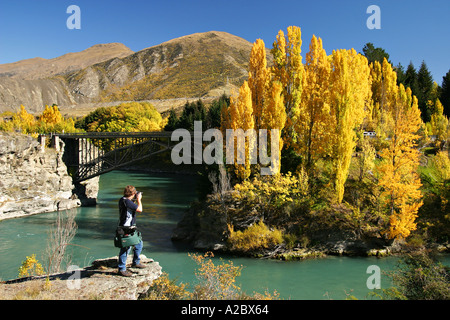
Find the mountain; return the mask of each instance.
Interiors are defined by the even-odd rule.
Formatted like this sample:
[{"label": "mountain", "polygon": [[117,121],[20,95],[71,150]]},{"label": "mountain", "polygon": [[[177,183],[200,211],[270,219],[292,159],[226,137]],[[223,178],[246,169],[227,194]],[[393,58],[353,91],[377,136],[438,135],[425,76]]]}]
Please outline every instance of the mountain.
[{"label": "mountain", "polygon": [[[41,68],[41,77],[33,72],[34,61],[25,60],[17,63],[15,67],[0,65],[0,73],[4,73],[0,80],[0,110],[16,110],[22,104],[34,112],[40,112],[46,104],[58,104],[62,110],[74,110],[80,106],[86,112],[100,104],[114,104],[121,101],[140,100],[163,101],[169,99],[176,100],[182,104],[189,98],[220,96],[239,86],[248,76],[247,70],[252,44],[246,40],[225,32],[212,31],[204,33],[198,33],[174,39],[158,45],[124,56],[116,56],[104,61],[93,63],[89,62],[90,55],[78,56],[77,59],[69,54],[54,59],[63,60],[66,68]],[[95,46],[100,57],[104,45]],[[67,69],[72,66],[84,66],[73,71]],[[43,64],[42,60],[37,60],[38,64]],[[51,77],[49,75],[58,73],[59,75]],[[8,71],[10,76],[4,76]]]},{"label": "mountain", "polygon": [[0,77],[7,77],[16,79],[29,80],[41,79],[65,73],[82,69],[96,63],[102,62],[117,57],[122,58],[134,53],[131,49],[120,43],[110,43],[108,44],[98,44],[80,52],[68,53],[62,56],[52,59],[34,58],[7,64],[0,65]]}]

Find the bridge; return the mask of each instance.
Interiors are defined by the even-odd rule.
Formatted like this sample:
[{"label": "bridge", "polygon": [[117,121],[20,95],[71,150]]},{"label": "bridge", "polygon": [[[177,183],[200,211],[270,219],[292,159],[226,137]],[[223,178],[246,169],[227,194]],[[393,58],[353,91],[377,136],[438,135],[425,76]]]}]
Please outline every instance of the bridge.
[{"label": "bridge", "polygon": [[[63,159],[75,183],[89,179],[149,157],[169,150],[173,147],[173,143],[170,139],[172,132],[89,132],[87,133],[73,133],[53,134],[50,136],[53,146],[58,147],[60,138],[65,143]],[[48,135],[41,135],[40,138],[42,144],[43,137],[48,137]]]}]

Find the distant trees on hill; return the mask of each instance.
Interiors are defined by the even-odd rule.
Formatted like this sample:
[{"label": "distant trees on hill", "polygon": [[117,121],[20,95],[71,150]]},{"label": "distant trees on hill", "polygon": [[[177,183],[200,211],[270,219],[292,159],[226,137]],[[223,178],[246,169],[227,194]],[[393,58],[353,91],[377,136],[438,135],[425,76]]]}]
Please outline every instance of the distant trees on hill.
[{"label": "distant trees on hill", "polygon": [[218,99],[214,101],[208,109],[205,106],[201,99],[195,102],[186,102],[181,113],[178,115],[173,108],[171,109],[167,123],[164,128],[165,131],[173,131],[177,129],[182,128],[192,131],[194,130],[194,121],[202,121],[202,129],[206,130],[210,128],[220,128],[221,124],[221,110],[230,104],[230,99],[224,94]]}]

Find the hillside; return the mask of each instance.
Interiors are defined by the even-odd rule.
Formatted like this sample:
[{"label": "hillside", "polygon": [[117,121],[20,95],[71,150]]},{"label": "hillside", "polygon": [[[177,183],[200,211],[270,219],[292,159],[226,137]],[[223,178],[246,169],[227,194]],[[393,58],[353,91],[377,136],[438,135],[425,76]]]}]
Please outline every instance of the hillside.
[{"label": "hillside", "polygon": [[[198,33],[182,37],[129,54],[119,49],[116,53],[109,51],[108,45],[99,45],[88,49],[98,57],[104,56],[102,50],[117,56],[100,62],[92,63],[92,56],[79,53],[75,55],[70,53],[52,60],[55,67],[49,68],[45,60],[39,58],[26,60],[6,65],[0,65],[0,111],[15,110],[22,104],[29,110],[36,113],[40,112],[46,104],[58,104],[63,112],[72,113],[80,105],[86,113],[101,104],[110,104],[119,101],[144,100],[156,101],[156,106],[164,99],[181,100],[191,98],[219,96],[225,92],[229,94],[232,89],[238,87],[247,77],[247,67],[252,44],[244,39],[224,32],[211,31],[204,33]],[[47,67],[36,68],[36,63]],[[68,71],[73,65],[76,70]],[[163,103],[166,109],[168,103]],[[118,43],[114,47],[120,47]]]},{"label": "hillside", "polygon": [[80,70],[93,64],[105,61],[116,57],[123,58],[133,53],[133,51],[124,45],[119,43],[111,43],[107,44],[98,44],[80,52],[68,53],[62,56],[51,59],[44,59],[39,57],[20,61],[12,63],[0,65],[0,77],[5,77],[24,80],[32,80],[41,79],[69,72]]}]

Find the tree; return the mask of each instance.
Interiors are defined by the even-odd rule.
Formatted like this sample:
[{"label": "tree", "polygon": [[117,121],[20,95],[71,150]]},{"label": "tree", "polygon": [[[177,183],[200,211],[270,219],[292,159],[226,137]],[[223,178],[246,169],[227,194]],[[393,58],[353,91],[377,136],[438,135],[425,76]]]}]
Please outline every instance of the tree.
[{"label": "tree", "polygon": [[251,91],[252,95],[254,122],[256,128],[260,128],[261,126],[264,104],[265,106],[266,91],[269,79],[269,71],[267,68],[266,51],[264,42],[260,39],[257,39],[252,48],[249,63],[249,70],[248,85]]},{"label": "tree", "polygon": [[432,115],[431,116],[431,120],[430,122],[432,130],[432,134],[436,135],[438,141],[443,142],[447,139],[448,133],[448,119],[443,113],[443,106],[440,101],[438,98],[434,104],[433,110],[434,110]]},{"label": "tree", "polygon": [[20,105],[20,110],[17,114],[13,115],[13,122],[17,128],[21,128],[22,132],[25,133],[31,133],[35,124],[35,117],[31,114],[28,113],[23,105]]},{"label": "tree", "polygon": [[421,184],[417,171],[419,164],[419,157],[420,153],[416,147],[416,141],[419,137],[417,134],[422,125],[417,98],[412,95],[410,88],[405,89],[403,85],[400,84],[395,103],[394,108],[390,111],[393,122],[388,146],[380,151],[380,155],[383,160],[377,167],[379,178],[378,184],[382,191],[381,197],[382,205],[389,219],[389,229],[387,232],[388,238],[406,238],[416,227],[415,220],[417,216],[418,210],[422,204],[421,199],[422,195],[420,190]]},{"label": "tree", "polygon": [[40,117],[38,119],[46,124],[53,125],[58,123],[62,121],[64,119],[63,118],[59,110],[57,105],[52,105],[54,106],[50,107],[46,105],[44,110]]},{"label": "tree", "polygon": [[[246,131],[250,129],[254,129],[254,123],[252,101],[252,94],[247,81],[245,81],[239,90],[239,94],[237,98],[233,97],[230,98],[230,104],[227,111],[222,114],[229,117],[222,124],[222,130],[226,135],[226,129],[232,129],[236,131],[240,129]],[[250,154],[249,152],[255,142],[250,138],[245,140],[245,150],[240,150],[240,149],[237,143],[238,141],[237,137],[233,137],[235,150],[232,152],[235,156],[234,163],[234,167],[236,175],[240,180],[245,180],[251,175],[250,160]],[[240,165],[238,162],[238,153],[244,151],[245,163]],[[229,143],[227,140],[227,148]]]},{"label": "tree", "polygon": [[450,117],[450,69],[443,78],[441,88],[440,102],[441,100],[443,107],[443,112],[445,116]]},{"label": "tree", "polygon": [[431,100],[431,95],[433,87],[433,80],[431,74],[426,65],[425,61],[423,61],[417,74],[417,80],[418,92],[414,94],[417,96],[418,100],[419,108],[421,112],[422,120],[425,122],[429,122],[431,118],[431,111],[428,107],[428,101]]},{"label": "tree", "polygon": [[168,121],[165,127],[164,128],[165,131],[172,131],[178,128],[178,117],[174,109],[172,108],[170,111]]},{"label": "tree", "polygon": [[285,140],[289,144],[291,139],[296,140],[295,132],[293,128],[294,123],[296,122],[300,112],[299,108],[303,87],[304,70],[302,62],[301,49],[302,40],[301,39],[301,29],[296,26],[291,26],[287,28],[287,40],[284,32],[280,30],[273,45],[272,52],[274,64],[272,68],[273,80],[280,82],[282,86],[286,113],[286,122],[284,134]]},{"label": "tree", "polygon": [[383,49],[379,47],[375,48],[373,44],[373,43],[368,42],[370,43],[366,43],[362,50],[364,55],[367,59],[369,64],[374,62],[377,61],[380,63],[382,63],[384,59],[388,60],[389,62],[389,54]]},{"label": "tree", "polygon": [[334,184],[336,195],[336,201],[341,204],[344,194],[344,185],[348,175],[348,171],[353,151],[355,146],[356,136],[355,129],[362,124],[365,114],[365,106],[369,104],[370,94],[370,70],[365,57],[359,54],[353,49],[349,50],[341,50],[333,51],[331,58],[330,89],[330,106],[331,122],[328,130],[332,130],[331,151],[333,162],[333,170]]},{"label": "tree", "polygon": [[[283,140],[281,134],[286,122],[286,113],[284,103],[284,98],[282,94],[282,85],[277,81],[271,81],[266,91],[265,102],[261,119],[261,125],[258,129],[269,129],[267,130],[278,129],[278,155],[279,156],[275,157],[271,154],[272,161],[276,161],[281,159],[281,153],[283,146]],[[281,166],[281,162],[277,163],[272,163],[272,168],[276,168],[276,172],[272,172],[275,174],[280,172]],[[268,150],[272,150],[272,148],[267,147]],[[270,141],[270,144],[274,143],[274,141]],[[272,132],[269,136],[273,137]]]},{"label": "tree", "polygon": [[398,88],[397,83],[397,74],[388,61],[384,59],[381,65],[377,60],[371,66],[371,74],[372,82],[371,86],[372,92],[372,100],[368,115],[370,126],[376,130],[379,141],[380,141],[382,145],[389,133],[389,128],[391,120],[391,112],[395,103]]},{"label": "tree", "polygon": [[331,69],[330,63],[322,44],[322,40],[313,36],[310,43],[309,51],[306,55],[304,70],[305,85],[303,90],[298,120],[295,124],[295,130],[301,138],[295,143],[295,148],[301,155],[305,164],[305,168],[309,171],[313,163],[319,158],[325,155],[329,135],[327,131],[328,129],[330,108],[329,103],[329,80]]}]

